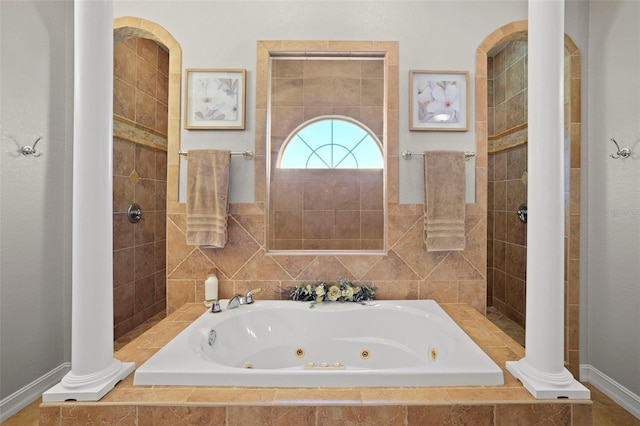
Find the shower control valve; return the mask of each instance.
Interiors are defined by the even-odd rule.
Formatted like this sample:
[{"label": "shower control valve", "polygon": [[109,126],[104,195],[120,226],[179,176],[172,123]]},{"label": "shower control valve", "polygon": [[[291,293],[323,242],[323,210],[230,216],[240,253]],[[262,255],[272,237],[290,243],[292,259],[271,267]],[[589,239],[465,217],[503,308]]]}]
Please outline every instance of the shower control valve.
[{"label": "shower control valve", "polygon": [[134,203],[129,206],[127,213],[128,218],[131,223],[135,223],[139,222],[142,218],[142,212],[141,207],[136,203]]},{"label": "shower control valve", "polygon": [[528,212],[527,209],[527,205],[526,203],[522,203],[519,207],[517,211],[518,218],[524,223],[527,223],[527,216]]}]

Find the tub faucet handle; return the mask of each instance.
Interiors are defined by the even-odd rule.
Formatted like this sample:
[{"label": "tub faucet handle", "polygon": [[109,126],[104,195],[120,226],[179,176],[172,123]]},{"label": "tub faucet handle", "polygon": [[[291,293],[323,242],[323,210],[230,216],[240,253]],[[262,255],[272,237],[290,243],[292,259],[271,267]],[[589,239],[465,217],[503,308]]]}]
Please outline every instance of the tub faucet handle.
[{"label": "tub faucet handle", "polygon": [[210,312],[213,313],[217,313],[221,312],[221,309],[219,301],[216,299],[214,299],[210,301],[212,303]]},{"label": "tub faucet handle", "polygon": [[254,289],[248,292],[245,298],[246,302],[246,304],[250,304],[254,303],[253,295],[261,291],[261,288],[256,288],[258,289]]},{"label": "tub faucet handle", "polygon": [[237,308],[241,305],[245,304],[246,302],[245,297],[238,294],[235,294],[229,301],[227,307],[227,309],[233,309]]}]

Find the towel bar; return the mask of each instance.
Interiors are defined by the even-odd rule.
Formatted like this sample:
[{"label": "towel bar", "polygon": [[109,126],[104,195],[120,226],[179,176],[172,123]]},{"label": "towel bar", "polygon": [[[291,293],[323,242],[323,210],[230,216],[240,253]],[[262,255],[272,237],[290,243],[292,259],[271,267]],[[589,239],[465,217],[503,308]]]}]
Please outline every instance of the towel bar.
[{"label": "towel bar", "polygon": [[[420,156],[424,156],[424,153],[420,152],[413,152],[408,150],[404,150],[401,155],[403,159],[408,160],[412,158],[412,156],[416,155]],[[465,154],[465,160],[468,161],[472,158],[475,157],[476,153],[474,152],[466,151]]]},{"label": "towel bar", "polygon": [[[249,160],[253,159],[254,155],[253,151],[249,150],[244,150],[246,151],[238,152],[231,152],[231,155],[241,155],[245,160]],[[178,153],[180,156],[187,157],[188,155],[188,151],[180,150]]]}]

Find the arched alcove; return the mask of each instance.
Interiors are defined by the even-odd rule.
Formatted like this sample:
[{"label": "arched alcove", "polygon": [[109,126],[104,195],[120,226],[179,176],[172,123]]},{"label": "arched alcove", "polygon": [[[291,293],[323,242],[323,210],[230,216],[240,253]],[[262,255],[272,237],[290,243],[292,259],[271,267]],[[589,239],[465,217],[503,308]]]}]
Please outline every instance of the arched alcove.
[{"label": "arched alcove", "polygon": [[135,17],[123,17],[114,19],[114,42],[133,37],[150,38],[163,46],[169,51],[169,77],[168,100],[168,117],[167,146],[168,150],[167,169],[168,176],[176,176],[176,179],[168,179],[167,196],[167,203],[178,201],[178,190],[177,175],[179,171],[180,121],[180,91],[182,75],[182,49],[174,37],[160,25],[144,19]]},{"label": "arched alcove", "polygon": [[[156,207],[158,216],[165,216],[156,218],[155,225],[151,232],[165,234],[157,238],[161,243],[155,243],[155,250],[149,255],[158,257],[157,250],[165,249],[164,258],[166,263],[166,217],[169,212],[169,206],[176,202],[178,197],[178,185],[177,180],[179,164],[180,130],[180,99],[182,51],[180,46],[173,36],[158,24],[141,18],[131,17],[122,17],[114,20],[114,43],[133,38],[140,38],[153,40],[169,53],[168,69],[166,149],[167,180],[166,195],[156,196],[156,205],[162,197],[166,198],[166,207]],[[138,132],[135,124],[123,128],[120,123],[114,123],[114,136],[140,145],[157,146],[153,139],[147,139],[145,135],[154,136],[152,132],[146,131]],[[155,291],[166,293],[166,272],[163,282],[158,281],[165,269],[157,272],[155,280]],[[158,302],[159,296],[156,295],[156,309],[162,309],[162,304]],[[164,300],[167,296],[159,297]],[[133,321],[139,322],[140,318]]]},{"label": "arched alcove", "polygon": [[[565,138],[566,144],[565,179],[567,183],[565,190],[565,346],[565,364],[576,378],[579,374],[579,345],[578,341],[579,289],[580,197],[580,139],[581,119],[580,96],[581,79],[580,72],[580,52],[573,41],[565,34],[565,62],[566,66],[565,77]],[[487,59],[489,52],[496,47],[513,40],[527,40],[528,21],[517,21],[499,28],[487,36],[478,47],[476,54],[476,131],[477,145],[476,150],[478,158],[482,159],[485,173],[478,173],[477,187],[488,188],[488,174],[489,138],[487,89],[488,85]],[[488,219],[488,226],[492,225]]]}]

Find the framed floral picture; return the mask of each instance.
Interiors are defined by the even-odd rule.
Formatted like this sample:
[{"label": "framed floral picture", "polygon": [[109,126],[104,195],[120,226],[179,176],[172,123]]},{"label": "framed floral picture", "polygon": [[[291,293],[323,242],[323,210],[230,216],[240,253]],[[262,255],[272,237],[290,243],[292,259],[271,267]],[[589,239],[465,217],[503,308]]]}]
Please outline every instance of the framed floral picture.
[{"label": "framed floral picture", "polygon": [[186,69],[185,88],[184,125],[185,129],[245,129],[245,108],[246,70],[242,69]]},{"label": "framed floral picture", "polygon": [[410,130],[461,131],[468,131],[468,71],[444,71],[410,70]]}]

